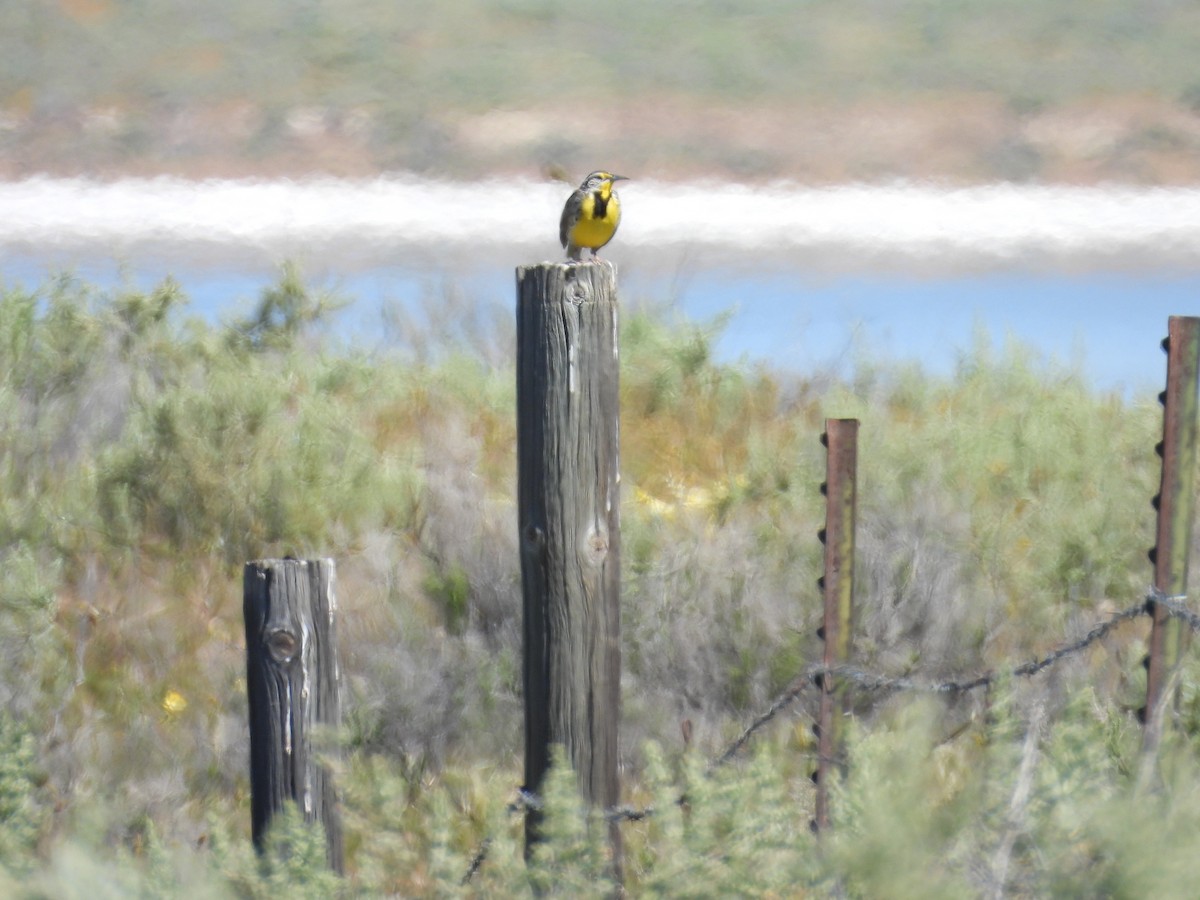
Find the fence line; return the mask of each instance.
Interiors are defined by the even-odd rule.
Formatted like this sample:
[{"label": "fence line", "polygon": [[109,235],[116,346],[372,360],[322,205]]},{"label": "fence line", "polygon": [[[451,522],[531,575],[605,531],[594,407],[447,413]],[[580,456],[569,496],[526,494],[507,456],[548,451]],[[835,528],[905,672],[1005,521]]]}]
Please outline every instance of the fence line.
[{"label": "fence line", "polygon": [[[706,776],[736,757],[749,740],[810,688],[820,692],[814,828],[819,831],[829,825],[825,774],[831,764],[843,765],[837,746],[841,707],[846,691],[893,692],[902,691],[960,695],[1011,678],[1032,677],[1096,644],[1122,623],[1144,615],[1153,618],[1147,666],[1147,702],[1143,715],[1143,761],[1153,755],[1163,707],[1176,690],[1170,677],[1187,645],[1189,631],[1200,627],[1200,616],[1186,607],[1187,550],[1192,530],[1192,506],[1200,395],[1200,317],[1171,317],[1163,347],[1168,353],[1167,388],[1160,397],[1164,407],[1164,440],[1155,448],[1163,461],[1161,486],[1153,502],[1158,514],[1155,546],[1150,552],[1156,576],[1144,599],[1094,625],[1086,634],[1041,657],[1001,671],[937,682],[877,673],[848,665],[853,600],[855,480],[857,420],[827,419],[822,441],[828,449],[826,464],[826,526],[818,534],[825,547],[825,574],[818,582],[824,594],[824,621],[817,634],[826,642],[821,663],[805,667],[793,681],[706,769]],[[652,807],[642,809],[610,804],[600,813],[610,828],[615,859],[620,853],[619,822],[641,820],[655,813]],[[536,779],[528,778],[509,811],[527,811],[527,822],[538,818],[543,810]],[[486,857],[490,841],[485,839],[462,882],[468,883]],[[995,865],[1003,885],[1007,861],[1001,852]],[[586,795],[597,806],[602,806],[594,794]]]},{"label": "fence line", "polygon": [[[847,665],[827,666],[822,663],[804,667],[789,688],[774,699],[721,753],[710,760],[705,771],[708,776],[737,757],[739,752],[755,735],[808,691],[819,689],[825,678],[845,679],[858,689],[873,692],[906,692],[947,695],[965,693],[1012,678],[1030,678],[1089,648],[1106,637],[1121,624],[1143,616],[1153,616],[1157,608],[1163,609],[1166,615],[1200,630],[1200,615],[1185,606],[1186,596],[1167,596],[1152,585],[1144,598],[1093,626],[1081,637],[1043,656],[998,672],[989,672],[974,677],[926,683],[907,676],[892,676]],[[609,824],[644,820],[656,814],[654,806],[639,808],[623,804],[604,809],[602,815]],[[506,808],[510,814],[531,810],[541,810],[543,805],[539,796],[524,790],[518,790],[516,798]],[[471,862],[461,884],[468,884],[484,862],[492,839],[486,837]]]},{"label": "fence line", "polygon": [[756,732],[765,726],[810,688],[818,687],[825,677],[847,679],[859,689],[873,692],[886,691],[906,691],[937,694],[952,694],[965,693],[1011,677],[1032,677],[1066,658],[1085,650],[1105,637],[1120,624],[1145,615],[1152,615],[1155,608],[1161,606],[1169,616],[1185,622],[1195,628],[1200,628],[1200,616],[1181,604],[1187,598],[1182,596],[1167,597],[1151,586],[1145,598],[1092,627],[1084,636],[1041,657],[1000,672],[990,672],[967,679],[925,683],[907,676],[890,676],[847,665],[828,667],[822,664],[809,665],[797,677],[789,689],[777,697],[767,709],[753,720],[747,727],[708,767],[710,771],[728,763]]}]

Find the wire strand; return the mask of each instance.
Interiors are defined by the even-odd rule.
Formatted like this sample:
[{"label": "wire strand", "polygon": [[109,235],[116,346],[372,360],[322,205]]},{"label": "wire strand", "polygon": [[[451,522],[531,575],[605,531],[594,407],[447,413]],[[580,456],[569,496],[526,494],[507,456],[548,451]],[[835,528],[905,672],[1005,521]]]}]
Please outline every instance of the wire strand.
[{"label": "wire strand", "polygon": [[[1093,626],[1085,635],[1045,655],[1006,670],[936,682],[928,682],[906,676],[891,676],[846,665],[836,666],[815,665],[804,668],[788,689],[781,694],[740,733],[706,768],[707,775],[730,762],[756,733],[772,721],[808,690],[819,688],[827,677],[847,680],[860,689],[873,692],[895,692],[906,691],[936,694],[961,694],[991,685],[1003,679],[1031,677],[1084,650],[1106,637],[1117,626],[1144,615],[1153,615],[1156,608],[1163,608],[1169,616],[1185,622],[1195,629],[1200,629],[1200,616],[1186,607],[1187,595],[1168,595],[1152,585],[1143,599]],[[638,808],[620,805],[603,810],[602,816],[608,822],[641,821],[655,815],[655,807]],[[507,809],[510,814],[528,810],[543,810],[544,804],[540,797],[522,788]],[[486,859],[491,839],[485,837],[461,883],[468,884]]]}]

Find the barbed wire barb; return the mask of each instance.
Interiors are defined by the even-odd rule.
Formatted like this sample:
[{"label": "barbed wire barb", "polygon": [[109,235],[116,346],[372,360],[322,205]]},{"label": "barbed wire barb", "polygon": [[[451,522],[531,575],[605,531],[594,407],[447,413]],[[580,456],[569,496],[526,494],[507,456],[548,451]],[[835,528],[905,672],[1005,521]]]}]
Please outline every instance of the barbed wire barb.
[{"label": "barbed wire barb", "polygon": [[1146,603],[1148,613],[1155,606],[1162,606],[1171,617],[1177,618],[1185,622],[1194,629],[1200,629],[1200,616],[1188,608],[1185,604],[1187,600],[1187,595],[1177,595],[1169,596],[1155,587],[1151,587]]}]

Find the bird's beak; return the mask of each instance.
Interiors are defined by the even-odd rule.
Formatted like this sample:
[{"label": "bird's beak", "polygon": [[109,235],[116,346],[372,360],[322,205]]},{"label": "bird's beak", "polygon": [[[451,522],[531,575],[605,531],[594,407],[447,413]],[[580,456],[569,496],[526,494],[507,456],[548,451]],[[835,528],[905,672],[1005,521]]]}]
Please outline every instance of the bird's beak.
[{"label": "bird's beak", "polygon": [[614,182],[621,180],[631,180],[627,176],[615,175],[611,175],[611,181]]}]

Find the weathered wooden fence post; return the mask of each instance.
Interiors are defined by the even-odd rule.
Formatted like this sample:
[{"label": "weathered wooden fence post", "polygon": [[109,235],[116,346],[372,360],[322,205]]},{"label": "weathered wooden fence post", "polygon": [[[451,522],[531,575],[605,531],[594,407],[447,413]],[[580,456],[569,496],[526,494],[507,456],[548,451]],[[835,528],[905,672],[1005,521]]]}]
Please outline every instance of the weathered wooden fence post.
[{"label": "weathered wooden fence post", "polygon": [[[819,582],[823,589],[824,616],[820,634],[824,642],[823,665],[827,670],[845,664],[849,657],[852,629],[857,489],[856,482],[858,421],[853,419],[827,419],[822,441],[827,449],[827,477],[822,489],[826,497],[826,524],[820,535],[825,547],[824,573]],[[816,799],[814,827],[818,831],[828,828],[830,823],[828,786],[830,774],[842,765],[842,721],[845,703],[845,681],[827,673],[822,677],[818,725],[818,767],[814,775],[816,782]]]},{"label": "weathered wooden fence post", "polygon": [[[618,309],[615,268],[607,262],[580,264],[542,264],[517,268],[517,384],[518,500],[524,616],[525,791],[538,795],[555,745],[562,745],[577,775],[583,797],[593,806],[608,810],[618,803],[617,748],[620,669],[619,622],[619,492]],[[538,838],[539,812],[530,808],[526,818],[526,852]],[[620,870],[620,833],[615,821],[609,827],[618,877]]]},{"label": "weathered wooden fence post", "polygon": [[[1164,406],[1163,439],[1157,449],[1163,460],[1160,490],[1154,501],[1157,510],[1156,543],[1150,554],[1154,568],[1154,586],[1163,596],[1183,596],[1187,593],[1188,561],[1193,525],[1195,467],[1197,455],[1198,378],[1200,374],[1200,318],[1172,316],[1169,320],[1168,338],[1163,343],[1168,355],[1166,392],[1160,397]],[[1156,750],[1166,708],[1171,705],[1174,692],[1168,689],[1169,682],[1187,644],[1189,627],[1160,605],[1154,608],[1147,667],[1147,696],[1142,715],[1144,725],[1143,746],[1150,755]]]},{"label": "weathered wooden fence post", "polygon": [[331,772],[320,762],[320,730],[328,730],[327,741],[340,724],[339,681],[335,626],[334,563],[331,559],[316,560],[272,559],[246,563],[244,570],[244,596],[250,736],[252,831],[255,846],[261,851],[272,818],[288,802],[295,802],[307,822],[320,822],[326,832],[328,864],[340,875],[344,869],[340,814]]}]

